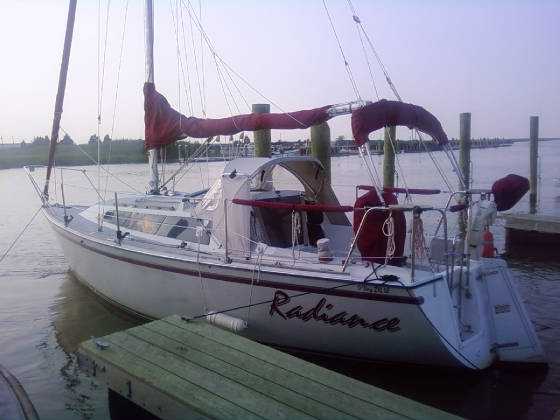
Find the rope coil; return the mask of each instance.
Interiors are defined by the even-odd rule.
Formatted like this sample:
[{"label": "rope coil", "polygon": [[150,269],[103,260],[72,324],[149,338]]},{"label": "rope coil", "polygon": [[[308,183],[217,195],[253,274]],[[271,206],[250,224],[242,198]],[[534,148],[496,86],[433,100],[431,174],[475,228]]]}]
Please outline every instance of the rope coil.
[{"label": "rope coil", "polygon": [[382,226],[382,232],[387,238],[387,247],[385,255],[384,265],[387,265],[389,260],[394,256],[396,250],[395,239],[394,220],[392,215],[392,211],[390,211],[388,217],[384,222]]}]

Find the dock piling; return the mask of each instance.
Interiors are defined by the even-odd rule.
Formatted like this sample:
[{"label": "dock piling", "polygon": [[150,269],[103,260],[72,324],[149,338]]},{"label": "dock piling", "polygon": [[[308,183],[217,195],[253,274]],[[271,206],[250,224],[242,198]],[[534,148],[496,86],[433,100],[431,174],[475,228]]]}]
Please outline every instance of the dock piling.
[{"label": "dock piling", "polygon": [[[262,129],[254,132],[254,157],[271,157],[271,129]],[[252,104],[252,113],[270,113],[270,104]]]},{"label": "dock piling", "polygon": [[384,132],[384,136],[383,153],[384,157],[383,164],[383,187],[394,187],[394,176],[395,154],[397,151],[396,129],[395,125],[390,127],[385,127]]},{"label": "dock piling", "polygon": [[530,119],[530,213],[532,214],[536,213],[537,199],[538,169],[538,140],[539,116],[531,116]]},{"label": "dock piling", "polygon": [[[460,113],[460,128],[459,151],[459,165],[462,175],[462,181],[459,185],[459,190],[468,190],[470,187],[470,160],[471,138],[471,113]],[[464,236],[466,235],[467,221],[467,210],[461,210],[459,217],[459,230]],[[464,201],[467,197],[462,197]]]},{"label": "dock piling", "polygon": [[311,151],[312,156],[320,160],[323,165],[325,172],[325,179],[330,185],[331,179],[331,161],[330,130],[329,126],[326,122],[310,127]]}]

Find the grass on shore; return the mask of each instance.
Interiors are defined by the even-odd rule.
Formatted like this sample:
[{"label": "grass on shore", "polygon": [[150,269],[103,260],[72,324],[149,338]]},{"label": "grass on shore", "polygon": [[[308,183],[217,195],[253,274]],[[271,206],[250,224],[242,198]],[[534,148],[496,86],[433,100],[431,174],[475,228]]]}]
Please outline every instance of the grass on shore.
[{"label": "grass on shore", "polygon": [[[147,156],[144,149],[144,141],[114,141],[110,143],[105,143],[101,145],[101,161],[103,164],[110,163],[140,163],[147,162]],[[0,149],[0,169],[5,169],[22,167],[26,165],[47,165],[49,146],[44,146],[28,145],[23,147]],[[58,145],[55,154],[55,161],[58,166],[77,166],[90,165],[95,163],[86,153],[95,160],[97,159],[97,144],[83,144],[81,145]]]}]

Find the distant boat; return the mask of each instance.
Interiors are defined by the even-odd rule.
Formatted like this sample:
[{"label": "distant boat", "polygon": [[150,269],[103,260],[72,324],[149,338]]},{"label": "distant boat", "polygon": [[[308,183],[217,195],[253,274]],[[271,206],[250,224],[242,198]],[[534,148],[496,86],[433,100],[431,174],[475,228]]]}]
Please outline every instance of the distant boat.
[{"label": "distant boat", "polygon": [[[397,203],[398,192],[408,197],[441,194],[439,190],[404,188],[383,188],[377,184],[358,187],[356,203],[342,206],[326,178],[322,164],[314,158],[301,156],[232,159],[211,188],[194,192],[169,191],[158,179],[156,149],[186,136],[205,138],[267,128],[306,128],[346,112],[351,114],[353,134],[363,156],[365,167],[372,171],[367,146],[369,132],[392,124],[415,127],[433,137],[444,149],[460,175],[444,131],[436,118],[421,107],[396,101],[334,105],[294,113],[241,115],[215,120],[181,116],[154,87],[151,43],[147,42],[145,98],[146,143],[153,172],[150,193],[116,197],[87,207],[51,201],[48,176],[42,191],[31,177],[43,201],[45,214],[61,244],[70,267],[77,278],[102,297],[124,309],[146,318],[158,318],[173,314],[205,318],[256,340],[287,349],[362,359],[464,367],[471,369],[484,369],[496,361],[543,362],[542,348],[504,261],[493,257],[493,249],[482,232],[493,222],[497,207],[503,207],[498,191],[463,191],[468,200],[460,207],[450,205],[455,192],[442,205]],[[468,210],[467,236],[460,240],[448,230],[447,217],[456,210]],[[440,219],[436,238],[426,247],[421,217],[433,211]],[[281,187],[275,175],[280,171],[287,173],[300,185],[295,190]],[[153,40],[152,5],[147,1],[147,40]],[[405,251],[407,224],[410,228],[410,249]],[[345,213],[353,213],[353,226]],[[53,166],[50,158],[47,175]],[[494,193],[496,202],[487,199]]]}]

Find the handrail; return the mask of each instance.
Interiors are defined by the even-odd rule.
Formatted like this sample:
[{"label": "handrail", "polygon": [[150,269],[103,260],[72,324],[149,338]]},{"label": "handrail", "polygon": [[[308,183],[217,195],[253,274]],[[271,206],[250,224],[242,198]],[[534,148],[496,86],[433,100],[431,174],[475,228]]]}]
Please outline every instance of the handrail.
[{"label": "handrail", "polygon": [[332,205],[301,204],[296,204],[255,200],[235,199],[231,203],[257,207],[279,209],[283,210],[302,211],[332,212],[349,212],[354,210],[354,207],[350,206]]},{"label": "handrail", "polygon": [[[366,220],[370,213],[374,211],[394,211],[413,212],[415,216],[420,214],[425,211],[436,211],[440,213],[442,217],[442,222],[444,226],[444,252],[447,256],[449,252],[447,240],[448,235],[447,226],[447,220],[444,209],[432,207],[391,205],[386,207],[368,207],[361,221],[355,236],[351,243],[350,248],[344,260],[342,268],[342,272],[345,272],[359,237],[362,232]],[[412,255],[412,282],[414,279],[414,266],[415,254],[414,247],[411,247]],[[446,274],[447,280],[449,283],[449,262],[446,262]],[[412,231],[414,235],[414,229]]]},{"label": "handrail", "polygon": [[[411,188],[389,187],[383,187],[383,192],[400,193],[410,194],[427,195],[431,195],[440,194],[442,190],[436,189],[427,189]],[[355,189],[361,190],[372,191],[376,191],[375,187],[367,185],[357,185]]]}]

